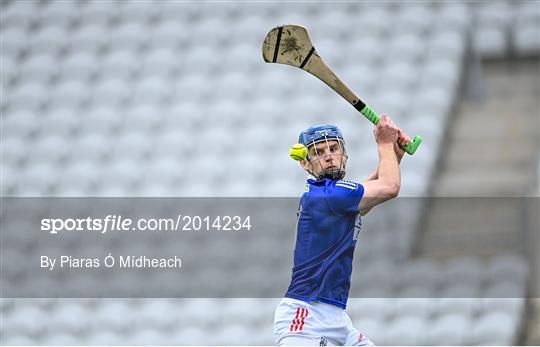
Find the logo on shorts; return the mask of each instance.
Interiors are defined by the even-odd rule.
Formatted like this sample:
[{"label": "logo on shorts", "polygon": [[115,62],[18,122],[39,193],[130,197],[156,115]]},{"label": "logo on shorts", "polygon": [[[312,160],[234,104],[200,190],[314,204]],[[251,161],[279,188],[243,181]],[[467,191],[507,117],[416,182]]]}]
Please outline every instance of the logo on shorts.
[{"label": "logo on shorts", "polygon": [[327,346],[328,342],[327,341],[324,337],[321,337],[320,341],[319,346]]}]

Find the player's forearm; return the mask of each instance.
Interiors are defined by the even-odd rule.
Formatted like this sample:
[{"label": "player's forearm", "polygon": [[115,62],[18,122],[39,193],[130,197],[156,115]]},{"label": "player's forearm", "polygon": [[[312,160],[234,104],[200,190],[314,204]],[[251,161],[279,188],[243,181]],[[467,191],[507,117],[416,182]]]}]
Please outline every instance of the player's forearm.
[{"label": "player's forearm", "polygon": [[[365,181],[369,181],[376,180],[379,178],[379,166],[377,166],[377,167],[365,180]],[[398,163],[399,165],[402,159],[403,155],[396,155],[397,157]]]},{"label": "player's forearm", "polygon": [[399,191],[400,187],[400,178],[399,161],[397,156],[394,150],[393,144],[389,143],[383,143],[378,145],[379,159],[379,163],[377,175],[378,177],[377,179],[387,187],[390,195],[397,195]]},{"label": "player's forearm", "polygon": [[370,181],[379,179],[378,178],[378,169],[379,171],[378,165],[377,168],[364,180],[366,181]]}]

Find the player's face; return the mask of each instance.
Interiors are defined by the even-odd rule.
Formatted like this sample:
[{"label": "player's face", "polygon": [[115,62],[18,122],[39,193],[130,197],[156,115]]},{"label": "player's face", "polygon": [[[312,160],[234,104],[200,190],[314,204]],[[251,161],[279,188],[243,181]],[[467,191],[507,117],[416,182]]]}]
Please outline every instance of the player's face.
[{"label": "player's face", "polygon": [[345,165],[346,157],[343,152],[343,148],[340,142],[336,140],[329,140],[320,142],[308,147],[308,151],[310,159],[309,163],[306,162],[304,168],[312,172],[313,175],[317,176],[323,171],[335,169],[344,169]]}]

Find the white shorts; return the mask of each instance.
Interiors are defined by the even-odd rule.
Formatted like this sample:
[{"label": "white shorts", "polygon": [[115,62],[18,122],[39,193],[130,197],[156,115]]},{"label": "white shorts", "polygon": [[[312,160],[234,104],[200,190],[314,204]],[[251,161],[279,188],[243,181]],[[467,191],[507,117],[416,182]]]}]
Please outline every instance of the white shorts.
[{"label": "white shorts", "polygon": [[306,302],[290,298],[283,298],[277,307],[275,312],[274,323],[274,334],[276,344],[280,346],[330,346],[334,345],[357,346],[374,346],[373,343],[353,326],[350,318],[343,308],[320,302]]}]

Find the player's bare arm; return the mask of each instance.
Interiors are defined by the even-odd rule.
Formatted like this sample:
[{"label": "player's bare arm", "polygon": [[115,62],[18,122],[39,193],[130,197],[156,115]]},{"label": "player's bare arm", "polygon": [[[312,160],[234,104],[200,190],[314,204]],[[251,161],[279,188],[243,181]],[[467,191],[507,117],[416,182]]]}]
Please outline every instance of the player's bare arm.
[{"label": "player's bare arm", "polygon": [[377,142],[379,157],[379,162],[376,179],[363,182],[364,188],[364,196],[359,205],[359,210],[361,215],[365,215],[375,206],[381,203],[396,197],[399,193],[401,181],[400,180],[399,161],[398,157],[404,154],[396,152],[397,144],[399,137],[399,130],[391,120],[386,116],[382,116],[380,121],[374,130],[375,136]]},{"label": "player's bare arm", "polygon": [[[405,152],[402,148],[404,146],[408,145],[411,141],[409,136],[404,133],[405,132],[400,129],[398,129],[398,139],[394,147],[395,152],[398,159],[398,164],[402,162],[401,161],[403,157]],[[377,166],[377,168],[363,181],[364,183],[368,181],[377,180],[378,176],[379,166]]]}]

